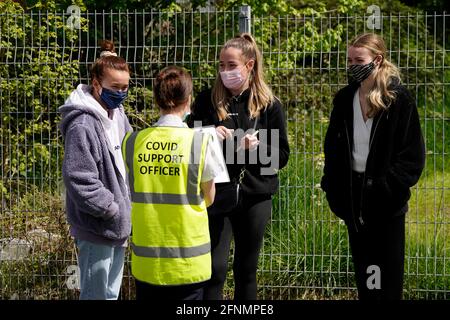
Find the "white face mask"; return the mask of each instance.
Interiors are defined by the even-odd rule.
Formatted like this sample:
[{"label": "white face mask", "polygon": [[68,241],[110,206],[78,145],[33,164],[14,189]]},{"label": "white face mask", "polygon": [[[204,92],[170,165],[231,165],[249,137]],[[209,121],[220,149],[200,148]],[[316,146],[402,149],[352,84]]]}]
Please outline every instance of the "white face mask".
[{"label": "white face mask", "polygon": [[239,89],[244,83],[247,79],[242,76],[242,71],[241,73],[242,68],[235,68],[235,69],[228,71],[221,71],[220,74],[223,83],[226,88],[233,90]]}]

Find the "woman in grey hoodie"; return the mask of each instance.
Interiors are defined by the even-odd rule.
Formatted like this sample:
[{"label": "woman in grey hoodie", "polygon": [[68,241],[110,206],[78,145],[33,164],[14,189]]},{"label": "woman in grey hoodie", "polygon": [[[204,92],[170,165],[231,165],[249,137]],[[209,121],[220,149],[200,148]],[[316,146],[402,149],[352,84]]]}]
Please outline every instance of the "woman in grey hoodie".
[{"label": "woman in grey hoodie", "polygon": [[80,84],[70,95],[63,106],[59,108],[62,118],[60,126],[65,142],[65,154],[63,162],[62,173],[66,190],[66,212],[71,234],[74,238],[79,250],[78,261],[80,272],[80,299],[118,299],[123,273],[124,259],[127,240],[131,230],[130,219],[130,202],[123,159],[121,153],[121,143],[126,133],[132,130],[121,104],[127,96],[130,74],[130,70],[125,60],[115,54],[113,42],[103,41],[101,56],[93,65],[91,71],[92,86]]}]

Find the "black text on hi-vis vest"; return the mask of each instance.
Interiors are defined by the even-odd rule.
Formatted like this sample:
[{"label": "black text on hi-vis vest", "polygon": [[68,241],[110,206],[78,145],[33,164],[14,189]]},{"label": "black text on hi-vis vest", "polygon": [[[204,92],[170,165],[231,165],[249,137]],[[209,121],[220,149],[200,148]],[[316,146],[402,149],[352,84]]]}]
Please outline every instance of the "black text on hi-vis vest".
[{"label": "black text on hi-vis vest", "polygon": [[[137,156],[137,161],[139,164],[139,171],[141,174],[160,175],[180,176],[180,168],[171,166],[164,166],[164,164],[181,164],[186,155],[180,154],[173,154],[172,152],[178,150],[178,144],[174,142],[168,142],[148,141],[145,148],[151,152],[145,153],[139,153]],[[163,164],[161,165],[154,165],[156,164]]]}]

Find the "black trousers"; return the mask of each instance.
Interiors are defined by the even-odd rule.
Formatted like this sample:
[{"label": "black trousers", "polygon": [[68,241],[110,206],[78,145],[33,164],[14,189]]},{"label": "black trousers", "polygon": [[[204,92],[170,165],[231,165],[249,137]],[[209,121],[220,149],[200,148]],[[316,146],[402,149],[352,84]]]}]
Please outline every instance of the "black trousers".
[{"label": "black trousers", "polygon": [[[404,268],[405,240],[405,215],[395,216],[388,221],[368,223],[358,226],[358,232],[353,228],[348,228],[350,245],[354,266],[359,299],[362,300],[398,300],[402,299]],[[355,187],[354,192],[355,197],[354,206],[358,210],[358,197],[360,197],[360,183],[357,176],[353,182]]]},{"label": "black trousers", "polygon": [[135,279],[136,291],[136,300],[154,301],[155,300],[203,300],[203,289],[205,282],[193,284],[176,286],[159,286],[151,285],[147,283]]},{"label": "black trousers", "polygon": [[223,300],[222,290],[226,279],[228,267],[228,260],[231,241],[234,235],[234,245],[235,243],[233,268],[235,284],[234,300],[256,300],[257,294],[256,274],[259,255],[266,226],[271,216],[271,212],[272,204],[270,195],[258,196],[252,196],[244,194],[243,202],[235,211],[228,215],[221,214],[217,212],[209,215],[209,222],[212,251],[212,279],[208,281],[204,291],[204,299],[209,300]]}]

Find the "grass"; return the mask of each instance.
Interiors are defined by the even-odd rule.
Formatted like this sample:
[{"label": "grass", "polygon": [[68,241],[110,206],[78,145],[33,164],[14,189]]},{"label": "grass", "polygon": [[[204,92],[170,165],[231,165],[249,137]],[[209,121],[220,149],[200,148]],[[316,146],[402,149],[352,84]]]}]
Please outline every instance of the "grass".
[{"label": "grass", "polygon": [[[356,295],[351,258],[349,252],[346,227],[329,210],[324,195],[318,185],[321,175],[321,157],[312,155],[307,158],[298,155],[292,157],[286,169],[282,171],[280,191],[274,198],[272,221],[268,227],[261,255],[258,275],[259,299],[355,299]],[[5,300],[12,297],[28,299],[77,299],[77,291],[67,289],[66,282],[68,278],[67,267],[76,261],[73,243],[69,236],[60,195],[43,192],[35,188],[9,202],[17,204],[6,210],[0,221],[1,238],[12,237],[28,239],[30,230],[41,228],[59,236],[57,240],[40,242],[28,259],[18,262],[3,262],[0,266],[0,297]],[[428,161],[421,180],[413,189],[406,224],[405,299],[449,299],[450,278],[448,274],[450,269],[449,223],[450,215],[450,173],[440,169],[450,168],[450,160],[444,162]],[[121,298],[130,299],[134,298],[134,284],[126,264]],[[232,270],[223,292],[228,299],[233,297]]]}]

